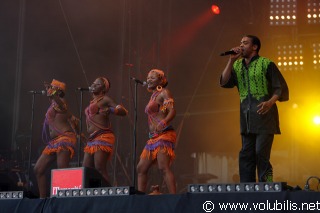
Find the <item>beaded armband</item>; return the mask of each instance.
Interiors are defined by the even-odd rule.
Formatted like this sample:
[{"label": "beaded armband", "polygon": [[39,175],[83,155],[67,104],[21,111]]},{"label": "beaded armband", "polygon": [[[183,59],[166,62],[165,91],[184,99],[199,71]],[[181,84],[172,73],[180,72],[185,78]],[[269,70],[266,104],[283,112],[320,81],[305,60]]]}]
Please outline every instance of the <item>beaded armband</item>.
[{"label": "beaded armband", "polygon": [[110,113],[115,114],[119,113],[118,112],[118,109],[115,107],[109,107]]},{"label": "beaded armband", "polygon": [[111,113],[117,115],[119,113],[119,109],[121,108],[125,110],[126,114],[128,114],[128,111],[120,105],[115,106],[117,107],[111,107],[109,108],[110,112]]},{"label": "beaded armband", "polygon": [[170,108],[172,109],[174,106],[174,100],[171,98],[167,98],[169,99],[165,99],[162,106],[161,105],[160,109],[163,113],[166,112],[167,109]]}]

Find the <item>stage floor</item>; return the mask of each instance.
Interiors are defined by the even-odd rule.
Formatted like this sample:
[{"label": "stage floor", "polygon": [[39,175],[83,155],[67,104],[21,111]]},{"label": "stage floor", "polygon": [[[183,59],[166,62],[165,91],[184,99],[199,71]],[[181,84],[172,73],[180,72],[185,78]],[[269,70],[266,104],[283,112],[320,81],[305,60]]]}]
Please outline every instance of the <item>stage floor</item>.
[{"label": "stage floor", "polygon": [[19,199],[0,199],[1,212],[20,213],[31,212],[58,213],[70,212],[74,213],[79,212],[97,212],[120,213],[191,213],[212,212],[270,212],[274,211],[281,212],[320,212],[320,192],[302,191],[284,191],[282,192],[266,192],[236,193],[222,193],[200,194],[192,194],[188,193],[175,195],[135,195],[113,196],[57,198],[56,197],[45,199],[31,199],[27,198]]}]

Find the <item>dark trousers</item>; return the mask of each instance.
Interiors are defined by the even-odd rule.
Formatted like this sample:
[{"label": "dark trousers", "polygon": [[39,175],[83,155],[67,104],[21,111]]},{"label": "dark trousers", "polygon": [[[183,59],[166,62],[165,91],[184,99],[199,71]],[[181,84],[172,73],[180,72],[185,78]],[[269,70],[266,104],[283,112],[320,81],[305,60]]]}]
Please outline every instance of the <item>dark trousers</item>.
[{"label": "dark trousers", "polygon": [[270,156],[274,135],[272,134],[242,134],[242,148],[239,154],[239,164],[240,182],[256,182],[256,170],[257,168],[258,178],[259,182],[273,182],[273,177],[272,166],[270,162]]}]

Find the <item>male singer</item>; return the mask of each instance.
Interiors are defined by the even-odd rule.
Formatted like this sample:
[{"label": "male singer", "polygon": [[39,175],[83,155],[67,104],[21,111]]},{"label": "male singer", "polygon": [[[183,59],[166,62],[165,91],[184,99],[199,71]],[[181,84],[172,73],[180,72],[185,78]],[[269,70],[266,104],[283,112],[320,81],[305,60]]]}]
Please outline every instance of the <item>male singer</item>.
[{"label": "male singer", "polygon": [[230,56],[226,66],[221,75],[220,80],[221,87],[228,88],[232,88],[237,86],[240,98],[240,124],[242,143],[242,147],[239,154],[239,164],[240,182],[256,182],[256,168],[259,182],[273,182],[273,170],[270,161],[270,157],[271,149],[274,137],[274,134],[280,134],[278,111],[276,101],[287,101],[289,98],[289,91],[285,80],[274,62],[267,58],[259,56],[259,52],[261,45],[259,37],[251,35],[247,35],[242,38],[239,46],[231,49],[232,52],[228,52]]}]

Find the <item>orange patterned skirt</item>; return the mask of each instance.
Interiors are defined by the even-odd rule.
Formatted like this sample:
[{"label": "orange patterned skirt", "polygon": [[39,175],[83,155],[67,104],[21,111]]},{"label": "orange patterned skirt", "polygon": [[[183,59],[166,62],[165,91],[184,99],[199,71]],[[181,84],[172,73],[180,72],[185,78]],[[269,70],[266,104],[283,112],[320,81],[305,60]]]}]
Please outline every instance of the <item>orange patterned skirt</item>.
[{"label": "orange patterned skirt", "polygon": [[84,150],[85,153],[93,154],[99,150],[101,150],[105,152],[112,153],[113,149],[113,145],[115,141],[115,137],[112,131],[108,131],[100,130],[102,131],[93,132],[95,133],[91,134]]},{"label": "orange patterned skirt", "polygon": [[49,141],[47,146],[45,148],[42,153],[48,155],[50,155],[54,153],[57,153],[63,150],[70,151],[70,158],[72,158],[74,154],[75,146],[75,145],[77,141],[76,134],[73,132],[66,132]]},{"label": "orange patterned skirt", "polygon": [[176,132],[173,130],[170,130],[163,132],[152,137],[148,140],[146,145],[143,150],[141,156],[140,154],[140,158],[145,159],[149,159],[153,160],[157,158],[157,154],[160,152],[165,153],[170,157],[170,161],[174,160],[175,156],[174,150],[176,139]]}]

